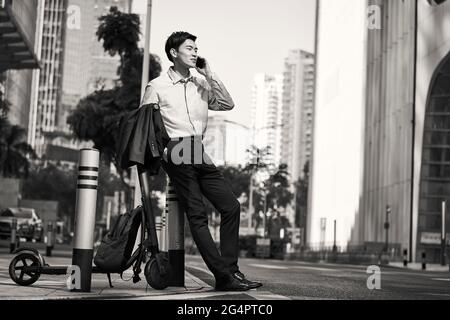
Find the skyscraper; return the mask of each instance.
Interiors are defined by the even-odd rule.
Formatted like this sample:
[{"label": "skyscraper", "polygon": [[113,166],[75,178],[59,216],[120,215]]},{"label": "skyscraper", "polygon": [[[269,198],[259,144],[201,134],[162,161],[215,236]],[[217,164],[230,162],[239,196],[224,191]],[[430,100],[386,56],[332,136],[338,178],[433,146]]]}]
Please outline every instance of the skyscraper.
[{"label": "skyscraper", "polygon": [[281,75],[277,75],[257,74],[254,78],[252,90],[252,95],[251,124],[252,136],[251,140],[252,144],[260,148],[270,147],[270,153],[267,157],[266,160],[270,166],[275,167],[279,165],[280,144],[281,132],[281,110],[283,79]]},{"label": "skyscraper", "polygon": [[29,127],[28,142],[35,150],[38,156],[42,156],[44,152],[45,141],[44,132],[50,132],[56,130],[56,118],[58,105],[60,104],[62,71],[63,38],[66,0],[43,0],[40,5],[40,14],[38,18],[41,22],[42,27],[37,34],[37,53],[41,62],[42,68],[34,71],[33,77]]},{"label": "skyscraper", "polygon": [[30,128],[34,128],[29,138],[30,143],[36,150],[39,157],[45,154],[48,146],[55,144],[71,149],[79,147],[79,143],[71,139],[70,132],[66,122],[68,116],[82,98],[102,87],[108,89],[113,87],[117,78],[117,69],[119,65],[119,59],[104,52],[102,45],[97,39],[96,32],[99,24],[98,17],[108,13],[110,6],[117,6],[119,10],[127,12],[129,8],[129,0],[45,0],[45,11],[43,19],[42,45],[40,51],[44,67],[35,77],[34,90],[32,105],[35,115],[30,122]]},{"label": "skyscraper", "polygon": [[1,76],[4,80],[1,89],[1,93],[11,106],[9,113],[9,120],[12,124],[20,126],[27,131],[30,103],[30,97],[32,70],[38,68],[38,59],[35,53],[35,39],[36,29],[39,28],[37,21],[39,1],[35,0],[26,1],[24,0],[16,1],[2,1],[0,4],[0,73],[5,73]]},{"label": "skyscraper", "polygon": [[[37,16],[39,16],[39,6],[41,1],[37,0],[4,0],[0,2],[0,99],[6,101],[11,106],[8,115],[8,121],[12,124],[27,130],[29,118],[32,75],[34,71],[31,70],[39,67],[38,59],[36,55],[36,30],[40,28]],[[2,207],[13,207],[17,206],[20,192],[20,180],[15,178],[5,178],[0,173],[0,203]],[[10,132],[14,134],[15,130]]]},{"label": "skyscraper", "polygon": [[[321,0],[319,13],[317,101],[312,178],[311,212],[308,217],[308,244],[313,245],[322,242],[331,247],[335,238],[338,246],[349,249],[363,250],[370,253],[388,252],[393,259],[402,259],[405,250],[411,261],[421,261],[423,253],[429,263],[445,260],[445,240],[450,239],[448,208],[450,189],[450,120],[450,41],[450,32],[446,26],[450,17],[450,1],[405,1],[371,0],[366,3],[356,0]],[[339,23],[329,17],[345,17],[347,24]],[[367,22],[367,3],[372,11],[372,19]],[[336,235],[333,228],[334,219],[337,223]],[[344,33],[346,37],[335,37]]]},{"label": "skyscraper", "polygon": [[314,112],[314,100],[313,96],[314,88],[314,55],[302,50],[298,49],[296,50],[291,50],[285,61],[285,66],[283,76],[283,92],[281,124],[280,162],[288,165],[288,171],[290,174],[292,182],[296,181],[302,174],[303,169],[305,165],[311,158],[312,146],[312,124]]},{"label": "skyscraper", "polygon": [[120,62],[117,55],[112,57],[102,48],[102,43],[98,41],[96,34],[99,24],[98,18],[103,15],[107,14],[111,6],[116,6],[121,11],[128,12],[128,0],[68,0],[66,28],[64,46],[64,62],[63,66],[64,74],[62,84],[62,92],[61,109],[58,116],[58,126],[60,131],[67,132],[68,128],[66,122],[68,115],[72,109],[76,107],[80,99],[100,88],[109,89],[113,88],[118,77],[116,72]]}]

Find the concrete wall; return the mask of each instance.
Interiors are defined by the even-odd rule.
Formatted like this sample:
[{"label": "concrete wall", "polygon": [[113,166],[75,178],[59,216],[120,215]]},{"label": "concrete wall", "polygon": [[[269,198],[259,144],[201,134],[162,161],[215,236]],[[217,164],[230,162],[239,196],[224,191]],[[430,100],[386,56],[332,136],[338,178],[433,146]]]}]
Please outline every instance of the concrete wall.
[{"label": "concrete wall", "polygon": [[413,128],[411,124],[413,105],[414,71],[415,13],[414,0],[398,1],[370,0],[368,5],[374,5],[381,9],[381,29],[368,29],[367,44],[367,74],[366,101],[364,123],[363,181],[357,218],[352,234],[351,245],[361,245],[368,242],[385,243],[386,232],[384,226],[386,219],[386,205],[391,207],[389,235],[389,243],[401,244],[403,248],[408,249],[410,232],[411,166]]},{"label": "concrete wall", "polygon": [[[381,30],[367,30],[366,40],[358,33],[357,18],[368,16],[361,10],[356,13],[356,4],[349,0],[335,4],[328,0],[322,0],[321,7],[318,41],[318,68],[314,155],[312,178],[312,196],[308,240],[310,244],[319,241],[330,242],[332,218],[338,221],[338,245],[346,244],[347,230],[339,225],[352,226],[350,244],[360,246],[368,243],[381,244],[385,241],[386,232],[384,226],[387,205],[391,207],[389,235],[389,243],[403,249],[408,249],[414,261],[418,260],[422,251],[426,250],[436,253],[438,249],[420,243],[421,232],[430,232],[426,209],[421,210],[421,177],[428,172],[422,172],[424,140],[424,127],[431,86],[438,71],[450,55],[450,0],[433,7],[426,0],[417,0],[417,22],[416,18],[416,0],[395,1],[381,0],[370,0],[364,5],[375,5],[381,9]],[[358,137],[358,119],[361,119],[361,148],[357,149]],[[326,218],[325,229],[320,236],[320,218]],[[357,72],[356,67],[361,60],[363,55],[364,72]],[[336,32],[345,32],[346,38],[332,39]],[[365,92],[354,81],[363,77]],[[361,41],[367,44],[367,52],[362,54]],[[361,167],[350,155],[356,158],[362,154]],[[355,205],[354,194],[359,194],[358,205]],[[365,101],[361,103],[355,98],[365,96]],[[355,113],[351,116],[343,116],[350,110]],[[354,96],[346,95],[346,90],[351,90]],[[351,210],[354,206],[356,215],[352,216]],[[360,186],[359,192],[355,192],[355,186]],[[417,27],[417,43],[414,41]],[[417,49],[417,59],[415,63],[416,45]],[[347,98],[345,105],[341,98]],[[339,47],[339,52],[332,50]],[[430,261],[436,258],[435,253]]]},{"label": "concrete wall", "polygon": [[359,0],[320,0],[317,63],[317,85],[314,126],[314,142],[312,174],[311,207],[308,213],[307,243],[312,247],[333,245],[333,223],[337,220],[337,245],[346,246],[350,238],[351,231],[358,208],[358,197],[360,189],[362,132],[364,102],[365,70],[366,2]]}]

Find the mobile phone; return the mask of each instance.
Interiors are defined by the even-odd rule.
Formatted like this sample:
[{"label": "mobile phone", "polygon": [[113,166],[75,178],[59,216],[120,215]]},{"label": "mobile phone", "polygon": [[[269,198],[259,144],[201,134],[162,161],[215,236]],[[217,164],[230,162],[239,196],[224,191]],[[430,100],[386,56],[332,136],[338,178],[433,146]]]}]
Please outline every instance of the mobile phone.
[{"label": "mobile phone", "polygon": [[198,57],[196,63],[196,67],[200,69],[203,69],[205,66],[205,59],[200,57]]}]

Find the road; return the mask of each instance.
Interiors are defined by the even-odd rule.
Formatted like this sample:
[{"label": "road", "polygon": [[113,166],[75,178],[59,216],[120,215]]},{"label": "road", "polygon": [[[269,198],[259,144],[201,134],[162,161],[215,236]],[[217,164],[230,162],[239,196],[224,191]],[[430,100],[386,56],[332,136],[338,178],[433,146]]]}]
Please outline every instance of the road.
[{"label": "road", "polygon": [[[212,290],[201,297],[202,300],[209,299],[238,299],[249,300],[258,299],[319,300],[323,299],[332,300],[424,300],[432,299],[450,300],[450,272],[427,272],[391,267],[381,267],[379,280],[380,288],[371,290],[367,286],[369,277],[374,277],[373,273],[367,274],[367,266],[355,265],[321,264],[296,261],[267,260],[259,259],[240,259],[240,269],[248,278],[260,281],[265,285],[261,288],[242,293],[226,294],[221,295]],[[194,276],[212,287],[214,286],[214,280],[200,256],[186,255],[186,270]],[[0,277],[3,282],[9,282],[7,269],[12,256],[5,247],[0,247]],[[70,246],[64,246],[54,251],[55,257],[51,259],[51,264],[56,263],[64,264],[70,261],[71,251]],[[183,298],[190,299],[197,299],[201,296],[186,294]],[[52,283],[50,276],[44,277],[48,283]],[[45,254],[45,247],[38,249]],[[369,284],[375,282],[369,280]],[[59,281],[55,278],[55,283]]]},{"label": "road", "polygon": [[[276,296],[296,300],[322,299],[371,300],[405,300],[450,299],[450,272],[425,272],[389,267],[380,267],[380,289],[369,290],[367,285],[368,279],[373,273],[367,274],[367,266],[353,265],[321,264],[291,261],[249,259],[240,259],[240,270],[251,279],[259,280],[265,284],[259,291],[266,291]],[[213,278],[199,256],[188,256],[186,260],[187,270],[207,283],[213,286]]]}]

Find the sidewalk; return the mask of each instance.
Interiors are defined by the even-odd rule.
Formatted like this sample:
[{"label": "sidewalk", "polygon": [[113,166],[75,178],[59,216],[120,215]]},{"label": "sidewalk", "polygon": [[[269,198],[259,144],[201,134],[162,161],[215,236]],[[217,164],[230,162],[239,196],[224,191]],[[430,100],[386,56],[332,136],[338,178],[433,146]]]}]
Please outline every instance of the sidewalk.
[{"label": "sidewalk", "polygon": [[[402,262],[390,262],[387,266],[404,269],[417,270],[422,271],[422,264],[420,263],[408,263],[408,267],[404,267]],[[439,264],[426,264],[426,270],[423,271],[426,272],[426,271],[433,272],[450,272],[449,270],[449,266],[448,265],[444,266],[442,266]]]},{"label": "sidewalk", "polygon": [[[89,299],[139,299],[162,300],[171,300],[191,298],[200,298],[203,296],[212,296],[223,293],[215,292],[212,287],[207,284],[186,271],[185,276],[185,288],[172,287],[159,291],[152,288],[147,284],[143,271],[141,274],[141,281],[135,284],[131,280],[127,281],[122,280],[118,274],[111,274],[112,282],[114,287],[110,288],[106,274],[93,274],[92,278],[91,293],[86,293],[72,292],[68,289],[66,284],[67,276],[63,275],[42,275],[37,282],[30,286],[19,286],[10,279],[8,269],[9,263],[14,255],[2,253],[0,256],[0,300],[56,300]],[[52,266],[62,266],[71,264],[71,258],[61,257],[46,258],[46,262]],[[123,275],[123,279],[131,279],[132,275],[132,270],[127,270]]]}]

